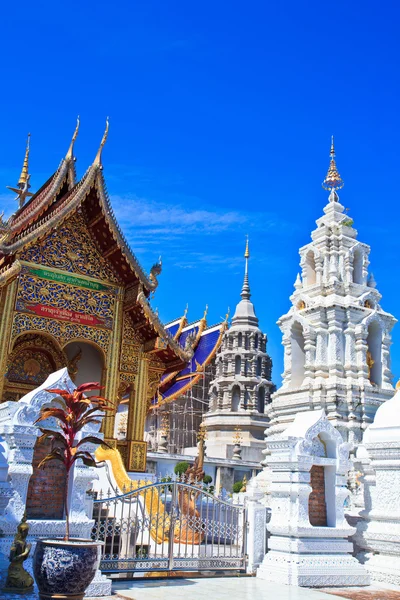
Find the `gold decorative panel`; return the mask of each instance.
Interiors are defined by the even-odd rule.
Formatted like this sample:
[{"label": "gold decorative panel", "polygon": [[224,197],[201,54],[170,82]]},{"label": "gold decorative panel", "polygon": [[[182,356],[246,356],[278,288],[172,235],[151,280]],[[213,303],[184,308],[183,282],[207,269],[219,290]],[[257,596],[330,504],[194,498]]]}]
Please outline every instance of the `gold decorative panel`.
[{"label": "gold decorative panel", "polygon": [[120,369],[121,371],[136,375],[138,372],[139,356],[141,348],[141,344],[138,341],[132,324],[129,315],[124,314],[123,329],[123,334],[120,358]]},{"label": "gold decorative panel", "polygon": [[127,441],[128,446],[127,455],[127,470],[137,472],[146,472],[147,443],[148,442],[140,441]]},{"label": "gold decorative panel", "polygon": [[24,265],[20,276],[16,304],[16,311],[39,314],[43,316],[48,308],[52,309],[52,314],[48,315],[63,320],[68,320],[85,319],[85,315],[92,317],[91,322],[92,326],[101,326],[111,329],[113,324],[113,318],[115,306],[116,288],[108,288],[111,292],[96,291],[43,279],[32,275],[28,267]]},{"label": "gold decorative panel", "polygon": [[12,335],[12,340],[22,333],[27,332],[42,332],[50,334],[58,341],[61,346],[64,346],[67,342],[78,339],[91,341],[97,344],[107,355],[109,348],[111,331],[105,329],[76,324],[61,322],[51,319],[20,313],[16,313],[13,320]]},{"label": "gold decorative panel", "polygon": [[118,283],[118,277],[107,261],[99,252],[89,232],[88,227],[81,213],[78,211],[56,230],[51,233],[41,242],[37,242],[21,254],[21,259],[35,263],[64,270]]}]

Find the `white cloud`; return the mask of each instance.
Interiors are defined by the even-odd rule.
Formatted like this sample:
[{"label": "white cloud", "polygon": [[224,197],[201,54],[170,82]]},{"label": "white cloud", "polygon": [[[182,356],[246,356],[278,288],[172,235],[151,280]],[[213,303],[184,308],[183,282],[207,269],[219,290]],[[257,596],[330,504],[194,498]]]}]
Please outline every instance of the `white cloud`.
[{"label": "white cloud", "polygon": [[[278,219],[273,213],[264,212],[236,211],[224,212],[221,208],[211,207],[193,207],[193,197],[187,205],[175,203],[168,204],[134,196],[112,196],[111,201],[117,218],[135,253],[144,257],[147,262],[150,256],[161,254],[167,256],[169,262],[183,269],[191,269],[199,266],[204,270],[216,270],[222,267],[236,270],[242,267],[242,256],[237,254],[237,239],[243,240],[246,233],[261,239],[263,233],[268,232],[269,236],[276,232],[282,235],[282,229],[293,229],[295,225]],[[200,199],[195,199],[198,206]]]}]

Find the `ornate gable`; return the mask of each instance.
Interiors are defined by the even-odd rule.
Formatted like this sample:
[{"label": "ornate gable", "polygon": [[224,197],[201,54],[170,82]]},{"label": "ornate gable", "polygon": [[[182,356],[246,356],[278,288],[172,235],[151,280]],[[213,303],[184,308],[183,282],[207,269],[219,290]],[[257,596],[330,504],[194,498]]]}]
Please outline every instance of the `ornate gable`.
[{"label": "ornate gable", "polygon": [[116,274],[108,262],[99,252],[88,229],[81,211],[77,211],[58,228],[54,230],[42,240],[36,242],[21,254],[21,259],[41,265],[51,267],[116,283],[120,283]]}]

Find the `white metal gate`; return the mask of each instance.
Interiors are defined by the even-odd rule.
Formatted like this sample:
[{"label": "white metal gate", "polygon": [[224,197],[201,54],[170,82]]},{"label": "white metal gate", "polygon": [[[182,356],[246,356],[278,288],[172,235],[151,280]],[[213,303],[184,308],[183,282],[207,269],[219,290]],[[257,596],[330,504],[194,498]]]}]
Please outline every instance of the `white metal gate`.
[{"label": "white metal gate", "polygon": [[105,497],[101,494],[94,500],[94,513],[95,523],[91,538],[104,542],[100,567],[103,572],[179,571],[222,570],[244,570],[246,565],[245,547],[246,527],[246,508],[215,496],[206,489],[203,483],[187,483],[179,481],[152,483],[116,496],[111,494]]}]

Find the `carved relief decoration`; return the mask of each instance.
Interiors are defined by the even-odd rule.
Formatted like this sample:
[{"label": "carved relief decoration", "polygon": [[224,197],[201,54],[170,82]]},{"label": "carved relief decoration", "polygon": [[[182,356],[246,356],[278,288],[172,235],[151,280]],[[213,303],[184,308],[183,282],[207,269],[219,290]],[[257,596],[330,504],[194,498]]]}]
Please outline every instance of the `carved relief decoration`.
[{"label": "carved relief decoration", "polygon": [[119,283],[117,276],[106,259],[104,259],[98,250],[89,232],[88,227],[81,213],[77,212],[56,230],[51,233],[43,240],[34,244],[21,255],[21,259],[39,264],[114,282]]},{"label": "carved relief decoration", "polygon": [[120,363],[120,369],[121,371],[135,375],[138,373],[139,361],[139,356],[141,349],[141,343],[139,342],[129,316],[126,312],[124,315],[123,328],[123,336],[121,348]]},{"label": "carved relief decoration", "polygon": [[149,360],[148,383],[147,388],[147,392],[148,408],[150,407],[151,401],[155,395],[159,386],[161,377],[165,370],[165,365],[159,360],[154,357]]},{"label": "carved relief decoration", "polygon": [[94,342],[107,354],[109,350],[111,331],[106,329],[91,327],[84,325],[61,322],[51,319],[20,313],[16,313],[13,320],[12,335],[12,340],[22,333],[35,331],[47,333],[53,336],[63,346],[70,341],[79,340],[85,340]]},{"label": "carved relief decoration", "polygon": [[[21,272],[18,289],[16,305],[17,310],[24,312],[30,312],[38,305],[53,307],[60,309],[76,311],[79,313],[92,315],[100,319],[99,324],[111,329],[112,327],[115,304],[115,293],[91,290],[81,288],[70,285],[42,279],[34,276],[26,272]],[[109,289],[114,291],[114,287]]]},{"label": "carved relief decoration", "polygon": [[146,468],[147,448],[147,442],[141,441],[133,441],[128,443],[129,448],[128,451],[128,461],[127,463],[129,472],[130,471],[145,472]]}]

